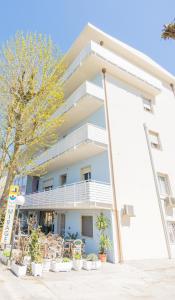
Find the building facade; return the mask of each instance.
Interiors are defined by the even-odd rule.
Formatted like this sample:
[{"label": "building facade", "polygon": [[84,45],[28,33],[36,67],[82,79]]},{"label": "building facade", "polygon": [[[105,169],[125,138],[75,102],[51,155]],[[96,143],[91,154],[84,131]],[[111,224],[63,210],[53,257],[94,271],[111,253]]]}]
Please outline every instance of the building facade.
[{"label": "building facade", "polygon": [[88,24],[67,53],[65,60],[68,67],[64,76],[65,88],[65,102],[55,114],[64,116],[64,122],[58,129],[58,142],[47,150],[39,154],[36,160],[37,166],[45,165],[46,173],[40,178],[34,175],[23,178],[17,178],[15,183],[20,185],[22,190],[26,195],[26,201],[22,211],[23,217],[35,216],[38,223],[47,229],[60,234],[75,233],[86,241],[86,252],[98,252],[98,232],[95,225],[97,215],[102,212],[110,219],[111,223],[108,233],[112,241],[112,248],[109,252],[109,260],[113,262],[132,259],[175,257],[175,213],[174,209],[175,181],[175,139],[172,132],[175,127],[175,100],[174,91],[175,77],[169,73],[145,55],[102,32],[92,25]]}]

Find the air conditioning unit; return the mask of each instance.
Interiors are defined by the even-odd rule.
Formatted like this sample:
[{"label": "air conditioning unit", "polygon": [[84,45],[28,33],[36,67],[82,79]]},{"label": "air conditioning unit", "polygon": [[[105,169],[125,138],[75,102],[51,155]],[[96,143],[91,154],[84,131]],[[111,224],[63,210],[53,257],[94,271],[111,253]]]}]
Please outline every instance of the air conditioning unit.
[{"label": "air conditioning unit", "polygon": [[132,205],[124,205],[123,211],[123,215],[130,217],[135,217],[134,208]]},{"label": "air conditioning unit", "polygon": [[166,196],[165,201],[167,206],[171,207],[175,207],[175,198],[171,196],[167,197]]}]

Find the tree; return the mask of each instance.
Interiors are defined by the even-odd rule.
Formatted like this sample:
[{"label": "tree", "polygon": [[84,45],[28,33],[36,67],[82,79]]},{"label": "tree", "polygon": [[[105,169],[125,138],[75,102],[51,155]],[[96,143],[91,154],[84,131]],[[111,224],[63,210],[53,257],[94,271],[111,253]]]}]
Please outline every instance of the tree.
[{"label": "tree", "polygon": [[171,22],[171,23],[164,25],[163,28],[161,37],[164,39],[175,39],[175,22]]},{"label": "tree", "polygon": [[6,174],[5,187],[1,199],[6,199],[9,191],[9,188],[17,174],[29,173],[33,167],[35,159],[36,151],[50,147],[58,139],[56,130],[62,123],[62,118],[53,115],[56,110],[62,105],[64,97],[62,77],[64,73],[64,68],[63,57],[60,52],[54,45],[51,39],[39,34],[30,33],[25,35],[19,31],[12,40],[7,42],[0,52],[0,179]]}]

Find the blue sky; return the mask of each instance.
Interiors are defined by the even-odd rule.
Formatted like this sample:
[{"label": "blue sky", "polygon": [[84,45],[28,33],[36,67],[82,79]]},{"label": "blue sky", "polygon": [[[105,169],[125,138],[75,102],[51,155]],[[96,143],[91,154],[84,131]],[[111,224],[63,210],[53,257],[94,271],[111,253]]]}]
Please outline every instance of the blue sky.
[{"label": "blue sky", "polygon": [[175,74],[175,41],[165,41],[161,40],[160,36],[163,24],[173,20],[175,17],[175,0],[82,0],[0,0],[0,45],[6,41],[10,37],[18,30],[48,33],[64,52],[71,46],[71,44],[88,21],[101,29],[150,56],[168,70]]}]

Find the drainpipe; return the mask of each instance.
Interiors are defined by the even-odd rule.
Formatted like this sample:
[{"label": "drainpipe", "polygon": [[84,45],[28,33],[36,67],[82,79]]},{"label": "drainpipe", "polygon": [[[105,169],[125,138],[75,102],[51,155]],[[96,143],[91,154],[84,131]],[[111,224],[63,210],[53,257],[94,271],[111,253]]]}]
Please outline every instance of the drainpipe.
[{"label": "drainpipe", "polygon": [[161,198],[159,190],[157,175],[154,163],[151,146],[150,143],[148,131],[146,124],[143,124],[144,129],[146,138],[149,155],[150,160],[152,169],[156,191],[157,197],[160,213],[162,223],[165,239],[166,246],[168,255],[168,258],[171,259],[171,250],[170,246],[168,233],[167,226],[164,216],[161,200]]},{"label": "drainpipe", "polygon": [[104,100],[105,106],[105,112],[106,122],[108,141],[108,153],[109,159],[110,173],[112,189],[113,199],[114,210],[114,214],[116,226],[116,237],[117,241],[118,257],[118,262],[121,263],[123,262],[122,243],[121,238],[121,234],[119,218],[117,200],[115,184],[115,180],[113,162],[113,157],[111,139],[111,133],[109,116],[108,101],[107,95],[106,80],[106,70],[104,67],[102,70],[104,87],[105,101]]}]

